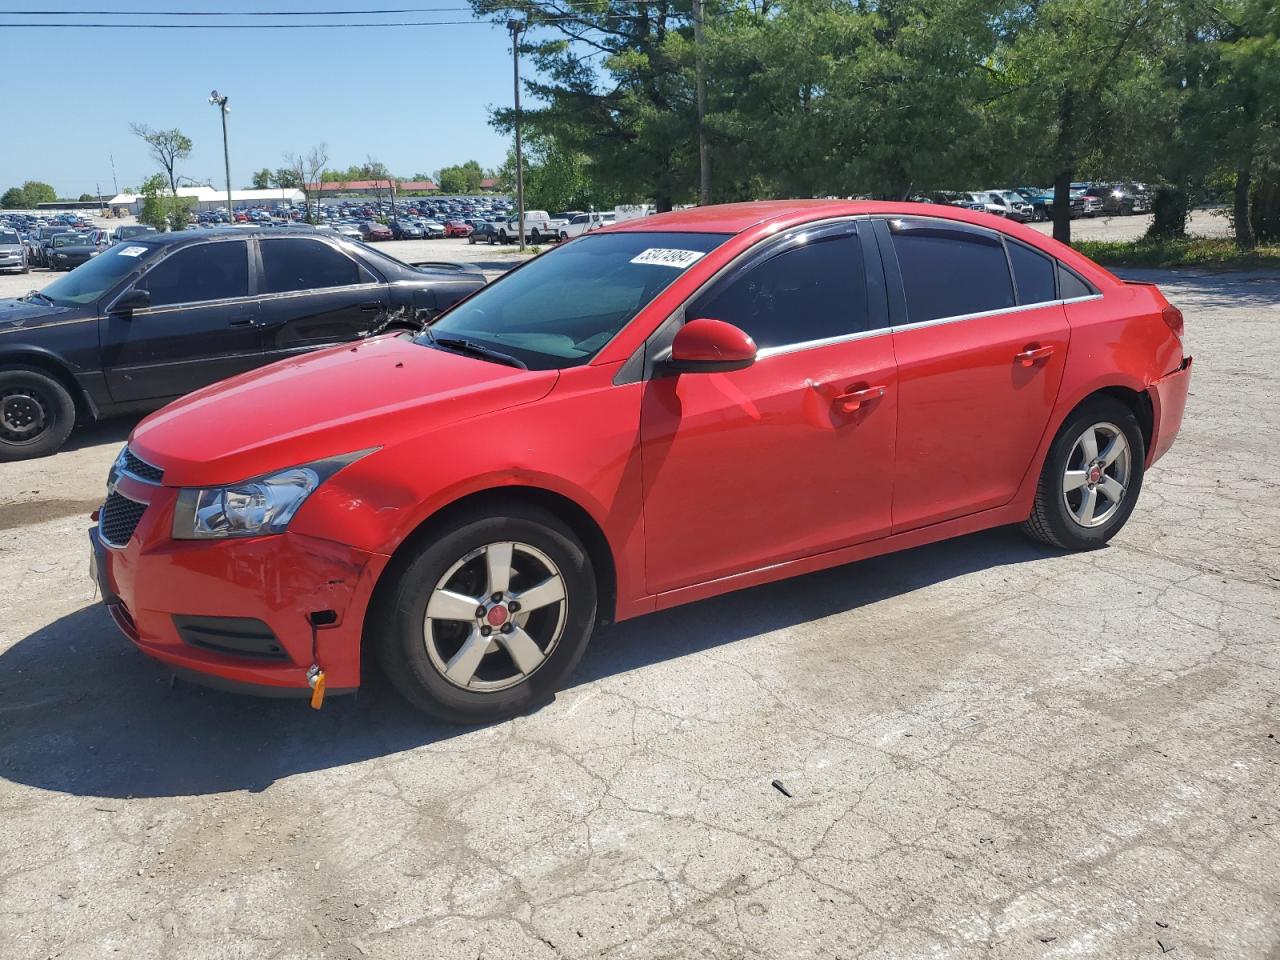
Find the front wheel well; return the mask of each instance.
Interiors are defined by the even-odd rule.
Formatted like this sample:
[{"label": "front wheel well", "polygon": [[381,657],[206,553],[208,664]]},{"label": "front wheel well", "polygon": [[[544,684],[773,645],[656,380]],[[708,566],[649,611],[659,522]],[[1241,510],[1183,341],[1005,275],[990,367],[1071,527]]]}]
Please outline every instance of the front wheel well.
[{"label": "front wheel well", "polygon": [[373,612],[383,590],[394,581],[396,572],[415,555],[421,543],[458,515],[470,512],[496,513],[513,504],[524,504],[537,507],[552,514],[569,527],[582,542],[592,562],[598,587],[597,622],[601,624],[612,622],[615,613],[617,592],[617,573],[612,551],[602,530],[586,510],[569,498],[542,488],[518,486],[489,488],[470,494],[452,502],[426,518],[394,551],[377,584],[369,610]]},{"label": "front wheel well", "polygon": [[24,368],[37,370],[50,376],[61,384],[68,392],[75,406],[77,420],[83,423],[92,422],[95,418],[94,411],[81,386],[67,368],[56,360],[39,353],[20,353],[0,354],[0,371],[9,368]]}]

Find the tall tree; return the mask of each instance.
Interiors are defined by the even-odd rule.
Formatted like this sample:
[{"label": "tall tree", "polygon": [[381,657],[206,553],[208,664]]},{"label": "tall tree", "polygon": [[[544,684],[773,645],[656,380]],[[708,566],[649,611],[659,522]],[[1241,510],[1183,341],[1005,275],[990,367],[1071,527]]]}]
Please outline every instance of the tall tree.
[{"label": "tall tree", "polygon": [[153,157],[164,171],[172,196],[177,197],[178,176],[176,170],[179,162],[190,157],[193,145],[192,140],[176,128],[165,130],[154,130],[145,124],[131,123],[130,128],[131,132],[147,144]]},{"label": "tall tree", "polygon": [[252,189],[261,190],[269,189],[271,187],[272,173],[271,169],[265,167],[254,173],[252,177]]}]

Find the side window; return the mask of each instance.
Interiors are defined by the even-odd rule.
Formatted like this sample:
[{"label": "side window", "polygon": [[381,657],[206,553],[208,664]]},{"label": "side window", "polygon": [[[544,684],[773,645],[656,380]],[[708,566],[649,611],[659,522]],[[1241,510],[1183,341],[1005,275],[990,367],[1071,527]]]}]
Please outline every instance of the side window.
[{"label": "side window", "polygon": [[797,235],[791,242],[783,241],[781,249],[727,277],[685,309],[686,319],[709,318],[732,323],[747,332],[761,349],[836,337],[866,330],[869,326],[866,281],[861,248],[853,223],[835,232],[823,231]]},{"label": "side window", "polygon": [[1047,302],[1057,299],[1055,279],[1055,261],[1016,241],[1006,240],[1010,261],[1012,265],[1020,304],[1031,304]]},{"label": "side window", "polygon": [[1008,261],[999,237],[988,233],[919,221],[893,220],[889,224],[904,286],[909,322],[916,323],[948,317],[987,312],[1014,306],[1015,301]]},{"label": "side window", "polygon": [[208,301],[247,296],[249,287],[248,254],[246,241],[223,241],[198,244],[180,249],[160,262],[143,277],[139,285],[150,292],[153,307],[181,303]]},{"label": "side window", "polygon": [[350,258],[320,241],[301,238],[281,238],[260,240],[260,245],[264,276],[264,293],[276,293],[351,285],[363,282],[359,266]]},{"label": "side window", "polygon": [[1058,264],[1058,272],[1060,297],[1065,300],[1094,295],[1096,291],[1073,271],[1061,264]]}]

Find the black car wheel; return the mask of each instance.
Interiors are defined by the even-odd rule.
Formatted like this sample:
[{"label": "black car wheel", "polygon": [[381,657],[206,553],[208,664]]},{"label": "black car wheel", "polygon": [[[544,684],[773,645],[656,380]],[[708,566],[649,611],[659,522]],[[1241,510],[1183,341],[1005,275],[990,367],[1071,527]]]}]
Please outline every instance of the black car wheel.
[{"label": "black car wheel", "polygon": [[499,238],[501,243],[505,245],[509,242],[507,232],[503,229],[499,234]]},{"label": "black car wheel", "polygon": [[596,617],[596,583],[591,563],[579,539],[557,517],[534,507],[512,502],[508,507],[461,515],[422,540],[418,550],[387,571],[389,577],[369,625],[381,667],[398,690],[415,707],[449,721],[463,723],[491,722],[516,715],[551,699],[579,661],[588,643]]},{"label": "black car wheel", "polygon": [[49,455],[60,448],[72,431],[75,421],[75,403],[64,386],[45,372],[27,367],[0,367],[0,461],[17,461]]},{"label": "black car wheel", "polygon": [[1143,435],[1134,414],[1128,407],[1111,397],[1097,397],[1081,405],[1062,425],[1045,459],[1031,515],[1023,525],[1024,532],[1045,543],[1067,550],[1087,550],[1103,546],[1123,527],[1132,512],[1141,489],[1146,450]]}]

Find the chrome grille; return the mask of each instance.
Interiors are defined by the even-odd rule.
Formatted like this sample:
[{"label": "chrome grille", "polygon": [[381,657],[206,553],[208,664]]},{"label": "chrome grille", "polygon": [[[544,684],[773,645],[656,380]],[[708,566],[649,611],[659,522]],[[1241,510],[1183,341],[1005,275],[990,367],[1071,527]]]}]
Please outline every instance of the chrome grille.
[{"label": "chrome grille", "polygon": [[107,497],[101,509],[99,523],[99,532],[104,542],[113,547],[123,547],[131,538],[147,508],[147,504],[135,501],[113,491]]},{"label": "chrome grille", "polygon": [[163,479],[163,470],[150,464],[133,454],[127,447],[124,451],[122,466],[125,471],[142,480],[159,485]]}]

